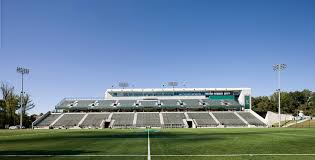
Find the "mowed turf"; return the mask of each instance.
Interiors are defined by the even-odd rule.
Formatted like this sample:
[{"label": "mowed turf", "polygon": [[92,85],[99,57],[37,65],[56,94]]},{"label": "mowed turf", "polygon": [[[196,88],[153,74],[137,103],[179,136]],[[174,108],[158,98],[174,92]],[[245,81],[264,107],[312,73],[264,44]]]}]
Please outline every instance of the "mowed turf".
[{"label": "mowed turf", "polygon": [[[315,154],[315,129],[281,128],[256,128],[230,129],[174,129],[150,130],[150,138],[151,160],[195,160],[216,159],[220,160],[245,159],[259,160],[266,159],[315,159],[315,155],[306,155],[309,154]],[[147,143],[148,137],[147,132],[143,129],[128,129],[124,130],[116,129],[111,130],[15,130],[0,130],[0,155],[0,159],[76,159],[84,160],[99,159],[109,159],[114,160],[127,159],[129,160],[138,159],[142,160],[147,159]],[[1,155],[29,155],[25,157],[5,157]],[[36,155],[45,156],[50,157],[36,157]]]},{"label": "mowed turf", "polygon": [[[143,155],[147,155],[147,134],[142,130],[18,130],[14,131],[4,130],[0,130],[0,155],[95,155],[132,155],[136,154]],[[17,158],[19,157],[6,157],[6,159],[43,159],[43,157],[28,157]],[[72,157],[45,157],[45,159],[75,159]],[[122,159],[119,157],[108,157],[105,159]],[[146,159],[146,157],[137,157],[133,159]],[[77,159],[86,159],[86,157],[79,158]],[[103,157],[98,157],[96,159],[100,159]],[[128,159],[132,159],[132,157],[128,157]],[[1,160],[5,157],[0,157]]]}]

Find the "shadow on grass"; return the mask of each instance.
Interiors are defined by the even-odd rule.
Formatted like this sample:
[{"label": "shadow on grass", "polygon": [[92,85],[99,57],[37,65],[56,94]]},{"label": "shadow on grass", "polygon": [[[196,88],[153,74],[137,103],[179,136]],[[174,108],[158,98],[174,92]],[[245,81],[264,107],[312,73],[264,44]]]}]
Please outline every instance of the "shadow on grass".
[{"label": "shadow on grass", "polygon": [[40,141],[49,141],[53,140],[54,141],[71,140],[71,139],[75,140],[94,139],[121,139],[125,138],[129,139],[142,138],[147,138],[147,133],[145,132],[119,132],[119,130],[116,132],[68,132],[64,132],[56,133],[52,132],[52,134],[42,135],[38,135],[34,134],[33,136],[19,138],[2,139],[2,141],[0,136],[0,145],[4,145],[7,143],[31,143],[35,141],[39,142]]},{"label": "shadow on grass", "polygon": [[76,155],[89,154],[93,154],[97,153],[93,151],[77,150],[21,150],[19,151],[0,151],[0,155],[35,155],[33,156],[40,155],[52,155],[50,156],[59,155]]},{"label": "shadow on grass", "polygon": [[147,157],[1,157],[0,159],[3,160],[44,160],[42,159],[47,160],[147,160]]}]

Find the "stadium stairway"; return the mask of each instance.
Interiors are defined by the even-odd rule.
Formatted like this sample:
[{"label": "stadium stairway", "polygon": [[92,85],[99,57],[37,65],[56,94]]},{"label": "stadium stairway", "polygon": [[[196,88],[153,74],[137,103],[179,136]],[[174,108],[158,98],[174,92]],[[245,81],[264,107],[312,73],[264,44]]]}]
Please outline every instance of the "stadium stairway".
[{"label": "stadium stairway", "polygon": [[64,115],[65,114],[61,114],[60,116],[49,125],[49,127],[55,125],[53,124],[57,123],[57,120],[58,122],[60,118],[61,119]]},{"label": "stadium stairway", "polygon": [[137,111],[134,115],[133,124],[134,127],[136,127],[137,119],[138,112],[137,114]]},{"label": "stadium stairway", "polygon": [[78,124],[78,126],[81,126],[82,124],[89,114],[87,114],[89,113],[85,114],[83,118],[82,118]]},{"label": "stadium stairway", "polygon": [[245,119],[236,112],[233,113],[247,125],[250,125]]},{"label": "stadium stairway", "polygon": [[215,116],[214,116],[212,112],[209,112],[210,116],[215,120],[218,125],[219,126],[223,126],[221,124]]},{"label": "stadium stairway", "polygon": [[220,111],[222,112],[213,112],[213,115],[217,118],[220,123],[221,124],[225,126],[223,127],[247,127],[248,125],[243,121],[236,115],[235,116],[235,112],[229,112],[231,111],[224,112]]},{"label": "stadium stairway", "polygon": [[36,125],[36,128],[48,128],[50,124],[56,120],[61,114],[62,113],[53,114],[50,112],[48,112],[36,120],[32,123],[32,126],[33,130]]},{"label": "stadium stairway", "polygon": [[164,126],[164,121],[163,116],[161,111],[159,114],[160,118],[160,122],[161,126]]}]

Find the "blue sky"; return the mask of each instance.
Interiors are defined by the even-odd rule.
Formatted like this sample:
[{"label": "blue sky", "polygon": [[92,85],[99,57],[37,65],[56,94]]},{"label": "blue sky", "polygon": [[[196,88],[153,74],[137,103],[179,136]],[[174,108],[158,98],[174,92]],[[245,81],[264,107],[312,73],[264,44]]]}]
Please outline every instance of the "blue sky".
[{"label": "blue sky", "polygon": [[48,112],[64,97],[103,97],[105,90],[120,81],[127,81],[137,87],[161,87],[161,84],[170,81],[186,82],[188,87],[252,87],[254,96],[269,95],[276,89],[276,74],[272,69],[272,65],[276,63],[285,63],[289,66],[283,73],[283,89],[289,91],[307,88],[315,90],[315,62],[315,1],[311,0],[204,0],[101,0],[58,0],[52,1],[44,0],[2,0],[2,30],[1,35],[2,45],[0,49],[0,81],[13,85],[20,91],[20,77],[15,71],[17,66],[24,66],[31,69],[30,75],[26,76],[25,83],[26,92],[31,94],[37,106],[31,113]]}]

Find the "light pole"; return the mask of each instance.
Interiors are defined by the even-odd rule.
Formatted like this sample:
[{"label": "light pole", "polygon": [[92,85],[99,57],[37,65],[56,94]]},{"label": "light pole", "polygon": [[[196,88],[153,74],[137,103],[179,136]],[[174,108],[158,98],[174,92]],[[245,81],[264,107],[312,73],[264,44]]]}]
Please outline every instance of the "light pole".
[{"label": "light pole", "polygon": [[273,70],[276,71],[277,71],[278,75],[278,90],[277,88],[278,94],[278,111],[279,127],[281,127],[281,108],[280,110],[281,106],[281,99],[280,101],[281,97],[280,99],[281,91],[281,71],[287,68],[287,65],[285,64],[277,64],[273,65]]},{"label": "light pole", "polygon": [[22,129],[23,123],[22,125],[23,121],[22,123],[23,111],[23,105],[24,91],[24,87],[23,89],[24,83],[24,74],[29,74],[29,69],[20,67],[17,67],[16,71],[22,75],[22,82],[21,80],[22,84],[22,89],[20,97],[20,129]]}]

